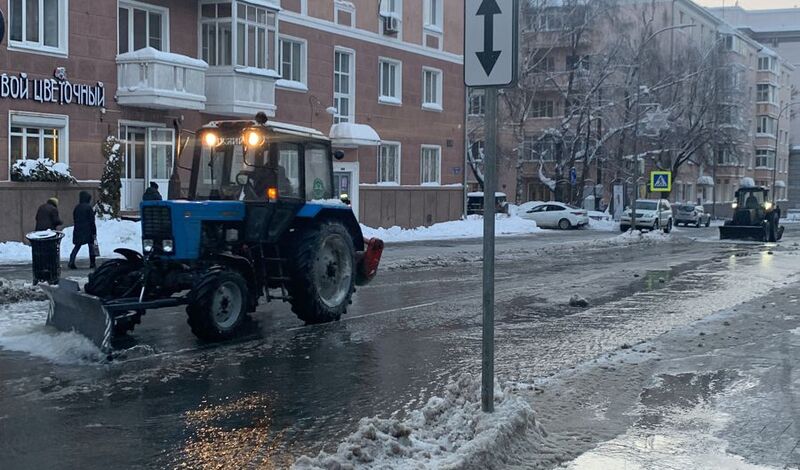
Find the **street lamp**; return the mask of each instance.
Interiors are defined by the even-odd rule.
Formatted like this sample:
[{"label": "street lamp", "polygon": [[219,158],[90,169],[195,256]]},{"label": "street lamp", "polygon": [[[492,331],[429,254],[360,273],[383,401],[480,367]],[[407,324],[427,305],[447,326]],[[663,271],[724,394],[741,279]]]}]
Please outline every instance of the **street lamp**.
[{"label": "street lamp", "polygon": [[773,162],[772,187],[772,195],[774,204],[777,208],[776,186],[777,170],[777,166],[779,154],[779,144],[780,124],[781,118],[784,112],[793,106],[800,104],[800,102],[790,102],[784,104],[781,108],[776,121],[775,136],[775,156]]}]

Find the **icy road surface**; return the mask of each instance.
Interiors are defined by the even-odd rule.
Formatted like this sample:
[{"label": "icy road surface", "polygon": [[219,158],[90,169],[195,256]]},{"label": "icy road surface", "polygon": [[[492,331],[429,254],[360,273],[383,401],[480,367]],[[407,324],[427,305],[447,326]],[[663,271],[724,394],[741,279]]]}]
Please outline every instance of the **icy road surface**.
[{"label": "icy road surface", "polygon": [[[358,419],[375,416],[402,420],[424,406],[430,397],[443,395],[445,385],[463,372],[480,373],[480,240],[391,245],[387,249],[382,272],[372,285],[359,289],[349,313],[340,323],[304,327],[283,304],[262,306],[251,331],[239,341],[207,346],[192,338],[181,309],[149,313],[112,362],[104,362],[89,344],[73,334],[54,333],[43,327],[48,305],[42,301],[0,304],[0,447],[4,468],[81,467],[200,467],[222,463],[233,469],[252,462],[283,469],[300,456],[335,451],[339,443],[358,430]],[[533,389],[528,397],[551,438],[526,444],[538,457],[515,452],[523,461],[498,457],[498,466],[551,467],[568,461],[573,468],[602,468],[615,457],[609,448],[647,446],[647,433],[630,427],[630,413],[639,398],[639,387],[659,388],[649,381],[632,365],[620,379],[603,382],[603,403],[578,386],[563,386],[579,376],[584,387],[605,374],[609,354],[647,346],[670,334],[686,335],[694,323],[759,298],[798,280],[800,230],[787,226],[786,240],[778,247],[754,243],[719,243],[716,229],[677,229],[672,236],[650,235],[641,240],[598,231],[542,232],[533,236],[498,240],[496,346],[498,380]],[[712,458],[759,459],[759,446],[739,447],[739,457],[725,457],[729,443],[710,440],[704,448]],[[717,403],[696,412],[710,418],[706,435],[738,418]],[[746,371],[732,371],[726,393],[749,389]],[[651,447],[679,446],[694,436],[665,433],[665,440],[654,440]],[[659,414],[666,421],[694,420],[684,407]],[[590,306],[584,309],[567,305],[573,293],[588,299]],[[0,269],[0,277],[24,277],[28,274],[10,267]],[[589,422],[585,415],[589,407],[601,424]],[[575,390],[575,402],[562,399],[568,390]],[[698,351],[713,361],[715,356],[705,349]],[[665,372],[688,382],[675,370]],[[783,434],[800,437],[792,427]]]}]

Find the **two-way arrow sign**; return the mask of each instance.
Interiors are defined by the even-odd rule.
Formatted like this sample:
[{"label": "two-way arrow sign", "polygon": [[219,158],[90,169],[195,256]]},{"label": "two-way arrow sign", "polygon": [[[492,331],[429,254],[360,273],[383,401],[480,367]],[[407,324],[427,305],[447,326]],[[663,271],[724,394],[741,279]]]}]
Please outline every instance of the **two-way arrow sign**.
[{"label": "two-way arrow sign", "polygon": [[473,87],[500,86],[510,86],[516,79],[517,47],[517,15],[518,7],[517,0],[465,0],[465,85]]}]

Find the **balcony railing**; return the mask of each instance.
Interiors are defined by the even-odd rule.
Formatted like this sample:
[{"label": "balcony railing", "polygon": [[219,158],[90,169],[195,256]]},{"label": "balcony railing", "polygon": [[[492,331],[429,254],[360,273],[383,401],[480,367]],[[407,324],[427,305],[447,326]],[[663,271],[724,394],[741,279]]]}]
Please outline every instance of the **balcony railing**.
[{"label": "balcony railing", "polygon": [[146,48],[117,56],[118,80],[117,101],[119,105],[156,109],[175,109],[204,110],[206,106],[206,72],[208,65],[203,61],[176,54],[163,52],[152,48]]},{"label": "balcony railing", "polygon": [[206,80],[208,101],[206,107],[206,112],[230,116],[253,116],[258,112],[263,111],[270,117],[275,116],[275,88],[276,82],[280,77],[275,71],[248,67],[231,66],[227,67],[212,67],[207,73]]}]

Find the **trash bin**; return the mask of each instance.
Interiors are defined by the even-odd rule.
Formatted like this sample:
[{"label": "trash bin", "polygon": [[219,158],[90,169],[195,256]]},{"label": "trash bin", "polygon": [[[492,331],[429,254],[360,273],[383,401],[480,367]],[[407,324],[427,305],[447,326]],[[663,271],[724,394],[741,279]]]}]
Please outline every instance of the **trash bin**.
[{"label": "trash bin", "polygon": [[64,233],[57,231],[48,230],[44,231],[27,233],[26,238],[30,243],[32,251],[33,283],[35,285],[41,282],[47,282],[51,284],[57,284],[61,273],[60,254],[60,247],[61,241],[64,237]]}]

